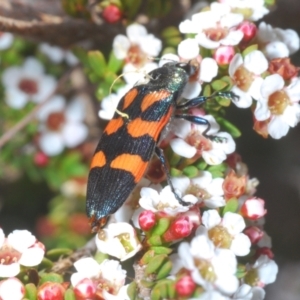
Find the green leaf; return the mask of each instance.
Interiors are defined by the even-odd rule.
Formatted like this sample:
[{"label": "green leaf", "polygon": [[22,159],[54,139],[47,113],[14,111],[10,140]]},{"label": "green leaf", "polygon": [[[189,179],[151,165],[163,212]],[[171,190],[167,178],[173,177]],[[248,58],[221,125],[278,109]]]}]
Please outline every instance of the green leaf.
[{"label": "green leaf", "polygon": [[189,178],[193,178],[193,177],[197,176],[198,172],[198,171],[197,167],[193,166],[188,166],[183,169],[183,174],[189,177]]},{"label": "green leaf", "polygon": [[163,264],[157,273],[156,279],[159,280],[164,278],[168,276],[172,268],[172,263],[171,261],[167,261],[167,262]]},{"label": "green leaf", "polygon": [[73,250],[66,248],[59,248],[55,249],[52,249],[48,251],[47,251],[46,255],[49,259],[54,260],[56,260],[63,256],[68,256],[72,254],[73,252]]},{"label": "green leaf", "polygon": [[227,82],[220,79],[216,80],[214,80],[211,84],[212,88],[216,91],[220,91],[226,89],[228,87],[228,83]]},{"label": "green leaf", "polygon": [[135,281],[132,281],[129,285],[127,289],[127,295],[129,296],[130,300],[135,300],[137,295],[137,285]]},{"label": "green leaf", "polygon": [[171,168],[170,171],[171,178],[172,177],[174,177],[182,175],[182,171],[175,168]]},{"label": "green leaf", "polygon": [[160,235],[164,234],[169,227],[170,223],[170,219],[168,218],[160,218],[157,223],[153,228],[151,232],[152,235]]},{"label": "green leaf", "polygon": [[224,177],[224,173],[221,171],[216,170],[216,171],[209,172],[211,173],[213,179],[216,178]]},{"label": "green leaf", "polygon": [[154,281],[150,281],[142,279],[141,282],[142,285],[147,288],[151,288],[157,283]]},{"label": "green leaf", "polygon": [[63,283],[63,281],[64,281],[62,276],[58,274],[54,273],[46,273],[41,275],[40,284],[41,285],[46,282],[50,282]]},{"label": "green leaf", "polygon": [[251,52],[253,52],[253,51],[258,49],[258,45],[257,44],[253,44],[255,45],[252,45],[248,47],[242,52],[242,56],[244,57]]},{"label": "green leaf", "polygon": [[237,138],[241,136],[241,132],[237,127],[227,120],[223,118],[218,118],[217,116],[216,120],[218,123],[222,128],[233,136],[233,138]]},{"label": "green leaf", "polygon": [[100,78],[104,76],[106,71],[106,64],[105,59],[103,55],[100,51],[89,51],[88,54],[89,65],[96,75],[100,77]]},{"label": "green leaf", "polygon": [[162,245],[162,241],[161,236],[157,235],[153,235],[148,239],[148,243],[153,246],[158,246]]},{"label": "green leaf", "polygon": [[71,289],[67,289],[64,295],[64,300],[76,300],[75,294],[73,290]]},{"label": "green leaf", "polygon": [[161,34],[162,38],[166,39],[169,38],[181,36],[181,34],[177,27],[174,26],[170,26],[168,27],[163,30]]},{"label": "green leaf", "polygon": [[121,0],[121,3],[124,11],[126,15],[129,19],[133,19],[135,16],[140,7],[141,3],[141,0]]},{"label": "green leaf", "polygon": [[143,257],[140,259],[140,263],[144,265],[149,263],[151,259],[155,256],[155,251],[152,249],[148,250],[148,251],[144,253]]},{"label": "green leaf", "polygon": [[213,165],[208,167],[207,170],[210,172],[215,171],[219,171],[224,172],[227,168],[227,164],[223,163],[222,163],[218,165]]},{"label": "green leaf", "polygon": [[152,250],[153,250],[155,254],[170,254],[173,250],[170,248],[162,246],[153,246],[149,249]]},{"label": "green leaf", "polygon": [[102,82],[101,83],[97,88],[96,93],[96,95],[97,99],[101,100],[105,97],[109,95],[111,85],[112,84],[104,81]]},{"label": "green leaf", "polygon": [[194,165],[197,169],[201,170],[205,170],[206,166],[207,168],[207,163],[201,158],[195,162]]},{"label": "green leaf", "polygon": [[25,297],[30,300],[36,300],[37,298],[37,287],[32,283],[30,283],[25,285]]},{"label": "green leaf", "polygon": [[238,206],[239,204],[237,199],[236,198],[233,198],[229,199],[226,203],[225,207],[223,209],[223,215],[227,212],[229,212],[236,213],[238,208]]},{"label": "green leaf", "polygon": [[168,256],[164,254],[160,254],[162,255],[157,255],[153,257],[147,265],[144,271],[146,275],[149,275],[156,272],[164,263],[168,258]]},{"label": "green leaf", "polygon": [[42,269],[51,269],[53,266],[53,262],[49,259],[45,257],[44,257],[42,261],[39,265],[39,268]]},{"label": "green leaf", "polygon": [[123,65],[123,60],[117,59],[113,51],[112,50],[109,57],[108,66],[108,70],[112,72],[113,73],[118,73],[121,69]]}]

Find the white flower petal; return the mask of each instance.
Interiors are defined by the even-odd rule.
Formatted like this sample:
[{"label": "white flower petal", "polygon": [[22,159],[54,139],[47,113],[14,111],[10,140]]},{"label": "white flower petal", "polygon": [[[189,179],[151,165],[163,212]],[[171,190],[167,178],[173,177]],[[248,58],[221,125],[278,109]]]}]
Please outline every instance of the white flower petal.
[{"label": "white flower petal", "polygon": [[23,253],[26,249],[34,244],[36,240],[35,236],[31,234],[32,233],[27,230],[14,230],[13,232],[8,235],[7,240],[10,245],[21,253]]},{"label": "white flower petal", "polygon": [[224,227],[226,227],[229,233],[233,235],[235,235],[243,231],[245,227],[246,227],[245,222],[242,216],[238,214],[230,212],[226,212],[223,218],[223,219],[222,223]]},{"label": "white flower petal", "polygon": [[205,48],[210,49],[216,49],[220,44],[220,42],[215,41],[211,40],[207,37],[205,33],[202,32],[198,34],[197,33],[196,37],[195,37],[198,42],[199,45]]},{"label": "white flower petal", "polygon": [[13,264],[6,265],[0,264],[0,277],[4,278],[7,277],[13,277],[19,274],[20,270],[20,267],[19,263],[11,263]]},{"label": "white flower petal", "polygon": [[74,98],[73,98],[67,107],[65,111],[65,116],[68,121],[78,122],[84,120],[86,112],[84,99],[78,96]]},{"label": "white flower petal", "polygon": [[235,73],[239,66],[240,67],[243,63],[243,58],[241,54],[239,53],[237,53],[232,59],[230,63],[228,71],[231,78],[232,77],[233,77]]},{"label": "white flower petal", "polygon": [[142,25],[136,23],[129,25],[126,29],[126,33],[131,43],[138,44],[139,44],[140,40],[140,38],[146,36],[147,34],[147,29]]},{"label": "white flower petal", "polygon": [[249,238],[249,237],[242,233],[239,234],[235,235],[235,237],[232,242],[231,245],[230,249],[238,256],[244,256],[250,253],[251,242]]},{"label": "white flower petal", "polygon": [[235,31],[230,31],[226,37],[220,40],[220,44],[222,45],[229,46],[231,45],[234,46],[238,44],[239,44],[242,39],[244,35],[242,32],[242,31],[237,30]]},{"label": "white flower petal", "polygon": [[208,230],[220,224],[221,220],[221,218],[219,214],[216,210],[207,210],[209,211],[204,211],[202,218],[202,222],[203,224]]},{"label": "white flower petal", "polygon": [[255,50],[245,56],[244,60],[244,64],[245,68],[249,70],[251,72],[257,75],[261,74],[267,70],[268,68],[268,62],[264,55],[261,51]]},{"label": "white flower petal", "polygon": [[207,58],[209,57],[205,58],[201,61],[201,65],[200,70],[199,79],[205,82],[211,82],[214,77],[217,76],[218,72],[218,65],[216,61],[212,58]]},{"label": "white flower petal", "polygon": [[73,148],[79,145],[80,144],[87,138],[88,134],[88,128],[85,124],[81,123],[73,122],[69,122],[63,126],[62,133],[63,138],[65,145],[69,148]]},{"label": "white flower petal", "polygon": [[190,145],[183,140],[179,138],[175,138],[170,141],[170,145],[172,149],[175,153],[179,155],[187,158],[191,158],[195,155],[197,151],[196,148]]},{"label": "white flower petal", "polygon": [[284,136],[288,133],[290,127],[289,126],[286,122],[279,117],[274,117],[270,122],[268,125],[268,131],[272,138],[277,139],[279,139]]},{"label": "white flower petal", "polygon": [[36,76],[42,75],[44,72],[44,68],[41,62],[35,58],[33,57],[28,57],[25,61],[23,67],[25,71],[29,73],[27,74],[33,74]]},{"label": "white flower petal", "polygon": [[49,101],[43,105],[37,113],[37,118],[42,121],[46,121],[49,115],[54,112],[61,112],[64,110],[66,101],[64,97],[60,95],[54,95]]},{"label": "white flower petal", "polygon": [[270,43],[268,43],[265,47],[265,53],[267,57],[271,60],[271,59],[288,57],[289,55],[289,50],[287,46],[282,42],[278,41],[274,41]]},{"label": "white flower petal", "polygon": [[28,100],[28,95],[27,95],[21,91],[16,89],[8,89],[6,92],[5,99],[5,103],[6,101],[7,105],[14,109],[21,109],[27,104]]},{"label": "white flower petal", "polygon": [[119,34],[114,38],[113,45],[113,50],[115,55],[117,59],[125,59],[127,55],[127,53],[131,45],[129,40],[126,36]]},{"label": "white flower petal", "polygon": [[60,154],[64,149],[64,143],[62,135],[60,133],[52,132],[46,132],[42,134],[39,140],[39,145],[41,149],[46,155],[50,156],[54,156]]},{"label": "white flower petal", "polygon": [[200,93],[202,89],[201,84],[197,81],[190,81],[192,82],[188,82],[184,88],[184,89],[181,96],[186,99],[193,99],[200,95]]},{"label": "white flower petal", "polygon": [[198,56],[199,54],[199,47],[198,43],[196,39],[189,38],[179,43],[178,48],[178,55],[182,58],[188,60],[190,60]]},{"label": "white flower petal", "polygon": [[242,108],[247,108],[251,106],[252,104],[252,98],[250,94],[243,91],[236,86],[233,86],[232,90],[231,91],[239,97],[237,100],[233,99],[232,101],[237,107]]},{"label": "white flower petal", "polygon": [[35,266],[41,263],[45,253],[44,250],[38,247],[32,247],[34,248],[29,248],[24,251],[19,261],[20,264],[24,266],[30,267]]},{"label": "white flower petal", "polygon": [[261,93],[264,98],[269,98],[270,95],[284,87],[284,81],[282,77],[278,74],[273,74],[271,75],[266,77],[263,82],[261,88]]}]

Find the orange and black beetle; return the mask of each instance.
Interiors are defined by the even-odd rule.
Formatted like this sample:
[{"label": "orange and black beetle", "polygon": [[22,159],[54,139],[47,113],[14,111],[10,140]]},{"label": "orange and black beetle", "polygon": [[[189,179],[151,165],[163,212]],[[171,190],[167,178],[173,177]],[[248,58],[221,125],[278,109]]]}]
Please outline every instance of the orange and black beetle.
[{"label": "orange and black beetle", "polygon": [[[201,96],[187,101],[182,104],[178,103],[184,88],[191,76],[195,74],[197,68],[189,63],[180,63],[170,62],[150,72],[147,77],[149,81],[145,84],[140,84],[133,87],[119,102],[116,113],[105,129],[94,154],[88,179],[86,208],[93,232],[105,225],[108,217],[120,208],[144,174],[150,160],[155,152],[160,159],[167,173],[168,181],[174,193],[162,150],[157,145],[162,132],[173,117],[185,119],[195,123],[207,125],[209,130],[210,125],[206,119],[188,114],[175,114],[177,109],[185,109],[199,105],[209,98]],[[217,95],[233,97],[231,92],[222,92]],[[181,204],[187,204],[177,197]]]}]

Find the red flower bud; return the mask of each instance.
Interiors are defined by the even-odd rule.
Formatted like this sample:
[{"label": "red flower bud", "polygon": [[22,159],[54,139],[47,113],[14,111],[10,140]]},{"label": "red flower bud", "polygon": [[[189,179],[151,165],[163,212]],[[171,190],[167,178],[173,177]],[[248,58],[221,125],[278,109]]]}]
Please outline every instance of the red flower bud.
[{"label": "red flower bud", "polygon": [[62,285],[62,284],[54,282],[45,282],[38,288],[38,292],[37,294],[38,300],[63,300],[64,298],[65,289]]},{"label": "red flower bud", "polygon": [[231,61],[235,54],[235,52],[234,47],[230,46],[220,46],[220,47],[216,49],[213,55],[213,57],[219,65],[228,65]]},{"label": "red flower bud", "polygon": [[274,254],[270,248],[266,247],[261,247],[263,248],[259,248],[256,250],[255,257],[256,259],[260,257],[261,255],[265,255],[269,257],[270,259],[274,259]]},{"label": "red flower bud", "polygon": [[93,296],[94,298],[96,292],[96,288],[92,280],[88,278],[86,278],[82,280],[74,287],[74,292],[77,300],[89,299],[93,299]]},{"label": "red flower bud", "polygon": [[169,229],[165,232],[164,236],[163,236],[166,242],[170,242],[176,240],[189,236],[193,228],[193,224],[190,221],[188,216],[181,216],[171,223]]},{"label": "red flower bud", "polygon": [[244,203],[241,208],[241,213],[244,217],[252,220],[256,220],[264,216],[266,213],[267,212],[264,207],[265,202],[263,199],[257,198],[254,197],[254,198],[247,199]]},{"label": "red flower bud", "polygon": [[156,216],[152,211],[148,210],[144,211],[139,215],[139,217],[138,221],[140,226],[142,230],[147,231],[149,231],[156,223]]},{"label": "red flower bud", "polygon": [[190,275],[186,275],[178,280],[175,285],[175,289],[179,296],[185,297],[189,297],[194,291],[196,287],[196,285]]},{"label": "red flower bud", "polygon": [[105,7],[102,13],[102,15],[105,21],[109,23],[114,23],[118,22],[121,18],[122,17],[122,13],[118,6],[112,5],[107,5],[109,6]]},{"label": "red flower bud", "polygon": [[256,244],[260,241],[264,234],[264,231],[259,228],[255,226],[249,226],[251,227],[247,227],[244,231],[244,235],[245,233],[249,238],[252,244]]},{"label": "red flower bud", "polygon": [[44,153],[40,151],[41,152],[37,152],[34,156],[34,163],[39,167],[45,167],[49,162],[49,157]]},{"label": "red flower bud", "polygon": [[251,22],[247,21],[243,21],[237,28],[238,30],[242,31],[244,35],[242,41],[246,43],[250,42],[256,35],[257,31],[257,28],[255,24]]}]

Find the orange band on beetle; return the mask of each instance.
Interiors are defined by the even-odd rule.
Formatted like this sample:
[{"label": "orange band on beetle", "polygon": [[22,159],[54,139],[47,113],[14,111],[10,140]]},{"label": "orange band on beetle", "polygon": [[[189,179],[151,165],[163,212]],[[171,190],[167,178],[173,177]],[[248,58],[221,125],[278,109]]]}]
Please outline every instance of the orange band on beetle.
[{"label": "orange band on beetle", "polygon": [[141,104],[141,109],[143,113],[146,109],[147,109],[152,105],[155,103],[160,101],[170,96],[172,94],[166,90],[162,90],[160,91],[155,91],[149,94],[144,97]]},{"label": "orange band on beetle", "polygon": [[135,99],[138,93],[138,91],[136,88],[131,90],[124,96],[124,102],[122,110],[124,110],[128,107],[130,106],[130,105]]},{"label": "orange band on beetle", "polygon": [[108,135],[109,135],[117,131],[124,123],[123,119],[120,117],[116,118],[118,119],[111,119],[105,129],[104,132],[105,133]]},{"label": "orange band on beetle", "polygon": [[134,155],[125,153],[118,156],[111,162],[110,167],[112,168],[119,169],[130,172],[134,177],[135,179],[136,184],[141,178],[144,174],[148,164],[148,162],[143,161],[141,157],[138,155]]},{"label": "orange band on beetle", "polygon": [[100,168],[103,167],[106,163],[106,159],[105,155],[103,151],[98,151],[100,152],[96,152],[93,157],[92,160],[90,168],[93,169],[91,168],[100,167]]}]

